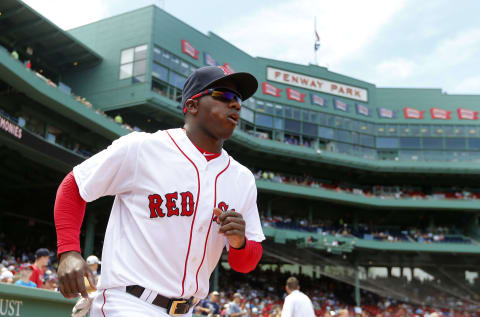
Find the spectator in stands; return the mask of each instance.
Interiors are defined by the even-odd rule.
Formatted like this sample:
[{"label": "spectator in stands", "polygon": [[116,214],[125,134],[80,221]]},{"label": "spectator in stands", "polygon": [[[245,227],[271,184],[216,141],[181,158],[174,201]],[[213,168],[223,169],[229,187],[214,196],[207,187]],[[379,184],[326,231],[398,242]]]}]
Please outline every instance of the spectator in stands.
[{"label": "spectator in stands", "polygon": [[[98,270],[99,266],[101,263],[99,259],[95,255],[91,255],[87,257],[86,262],[89,268],[93,274],[93,278],[96,285],[95,286],[98,284],[99,275],[98,274]],[[92,287],[88,281],[87,277],[84,277],[84,279],[88,294],[89,293],[93,292],[97,289]]]},{"label": "spectator in stands", "polygon": [[114,121],[119,124],[123,124],[123,119],[121,115],[119,114],[118,114],[114,117]]},{"label": "spectator in stands", "polygon": [[11,55],[14,59],[18,60],[19,59],[19,55],[17,51],[15,50],[14,49],[11,53]]},{"label": "spectator in stands", "polygon": [[32,265],[28,264],[27,265],[23,265],[20,267],[20,271],[16,274],[20,277],[19,278],[14,284],[20,286],[36,288],[37,284],[30,280],[31,277],[33,272],[33,268]]},{"label": "spectator in stands", "polygon": [[240,305],[242,300],[242,297],[240,293],[236,293],[233,295],[233,299],[228,305],[228,307],[226,312],[226,316],[228,317],[232,317],[247,316],[247,313],[241,309]]},{"label": "spectator in stands", "polygon": [[58,280],[57,276],[52,274],[53,275],[50,275],[45,279],[44,288],[45,289],[53,291],[58,291]]},{"label": "spectator in stands", "polygon": [[313,305],[309,297],[300,291],[300,287],[298,279],[292,276],[288,278],[286,284],[285,289],[288,295],[285,299],[282,311],[282,317],[315,317]]},{"label": "spectator in stands", "polygon": [[196,310],[196,314],[197,313],[201,315],[207,315],[213,317],[219,317],[220,315],[220,305],[218,304],[219,300],[220,293],[216,291],[214,291],[210,294],[209,298],[201,301]]},{"label": "spectator in stands", "polygon": [[32,269],[33,271],[30,280],[35,283],[37,288],[43,288],[43,280],[44,274],[47,269],[50,257],[50,253],[48,249],[44,248],[39,248],[35,253],[35,261],[33,265],[32,264]]},{"label": "spectator in stands", "polygon": [[3,283],[9,284],[13,284],[13,273],[8,270],[6,270],[2,272],[0,276],[0,282]]},{"label": "spectator in stands", "polygon": [[349,311],[346,309],[342,309],[338,311],[337,316],[340,317],[349,317]]}]

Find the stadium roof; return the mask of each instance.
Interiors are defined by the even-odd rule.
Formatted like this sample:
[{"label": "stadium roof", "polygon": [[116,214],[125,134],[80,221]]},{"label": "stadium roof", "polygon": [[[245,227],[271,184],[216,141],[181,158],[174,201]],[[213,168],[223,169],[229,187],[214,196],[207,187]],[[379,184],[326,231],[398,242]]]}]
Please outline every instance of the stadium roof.
[{"label": "stadium roof", "polygon": [[102,59],[100,56],[69,34],[58,27],[24,3],[19,0],[0,0],[0,44],[20,50],[25,51],[27,47],[31,47],[34,51],[34,55],[44,62],[50,67],[59,72],[63,72],[71,70],[75,68],[83,68],[92,66],[99,63]]}]

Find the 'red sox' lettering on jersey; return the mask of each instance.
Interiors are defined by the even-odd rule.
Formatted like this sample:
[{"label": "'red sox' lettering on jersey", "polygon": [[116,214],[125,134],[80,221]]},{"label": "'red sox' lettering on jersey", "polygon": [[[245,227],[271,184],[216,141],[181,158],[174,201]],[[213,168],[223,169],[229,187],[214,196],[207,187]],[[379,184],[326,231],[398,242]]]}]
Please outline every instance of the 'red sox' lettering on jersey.
[{"label": "'red sox' lettering on jersey", "polygon": [[[164,217],[165,215],[162,209],[162,205],[164,201],[166,202],[164,207],[166,208],[168,217],[174,216],[191,216],[193,213],[194,205],[194,201],[193,194],[188,191],[186,192],[180,192],[180,207],[178,207],[177,202],[179,198],[178,192],[176,192],[165,194],[165,199],[163,199],[161,195],[157,194],[153,194],[148,196],[148,207],[150,211],[150,218]],[[181,213],[179,214],[180,209]]]}]

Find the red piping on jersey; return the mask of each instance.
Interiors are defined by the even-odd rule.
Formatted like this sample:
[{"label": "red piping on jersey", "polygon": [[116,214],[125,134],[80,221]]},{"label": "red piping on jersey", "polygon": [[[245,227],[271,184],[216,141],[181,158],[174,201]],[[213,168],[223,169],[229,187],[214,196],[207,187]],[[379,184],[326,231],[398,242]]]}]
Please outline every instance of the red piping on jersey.
[{"label": "red piping on jersey", "polygon": [[[213,220],[214,216],[213,210],[212,212],[212,216],[209,227],[208,229],[204,247],[204,250],[201,262],[197,270],[196,277],[196,287],[195,294],[198,290],[198,275],[204,260],[206,252],[207,245],[209,234]],[[230,156],[229,159],[227,166],[218,174],[217,175],[215,179],[214,202],[214,209],[216,206],[216,188],[218,177],[227,170],[230,164]]]},{"label": "red piping on jersey", "polygon": [[189,243],[186,256],[184,269],[184,273],[182,281],[182,292],[180,296],[180,297],[183,296],[184,292],[184,284],[186,276],[186,272],[187,268],[189,253],[191,245],[192,235],[193,228],[198,205],[199,205],[200,183],[200,178],[198,169],[194,163],[181,149],[177,144],[168,131],[166,131],[167,134],[182,154],[191,162],[195,169],[197,174],[198,187],[197,198],[197,202],[195,206],[193,218],[190,231]]},{"label": "red piping on jersey", "polygon": [[105,313],[104,312],[104,306],[106,302],[106,295],[105,297],[106,288],[103,292],[104,303],[103,304],[101,308],[102,313],[104,317],[106,317]]}]

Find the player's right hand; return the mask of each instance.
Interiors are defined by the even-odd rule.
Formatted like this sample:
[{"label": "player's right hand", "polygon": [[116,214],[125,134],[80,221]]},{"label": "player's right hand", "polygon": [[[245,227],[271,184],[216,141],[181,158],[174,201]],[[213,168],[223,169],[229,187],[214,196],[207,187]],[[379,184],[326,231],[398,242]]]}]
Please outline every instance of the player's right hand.
[{"label": "player's right hand", "polygon": [[59,289],[63,296],[67,298],[71,298],[78,297],[79,293],[83,297],[88,299],[88,295],[85,284],[84,277],[86,277],[91,286],[96,289],[93,274],[85,261],[79,253],[75,251],[67,251],[69,252],[62,253],[60,257],[60,262],[57,273],[59,282]]}]

